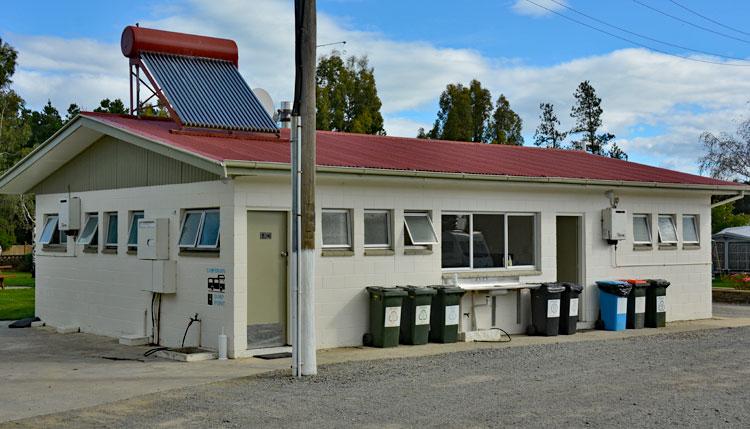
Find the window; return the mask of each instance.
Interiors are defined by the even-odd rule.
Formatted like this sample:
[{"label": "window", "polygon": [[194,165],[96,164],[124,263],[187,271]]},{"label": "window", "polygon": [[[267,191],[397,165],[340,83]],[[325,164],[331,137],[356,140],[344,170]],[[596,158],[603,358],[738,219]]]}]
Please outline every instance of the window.
[{"label": "window", "polygon": [[677,243],[678,239],[675,225],[674,216],[670,215],[659,215],[658,220],[658,228],[659,242],[663,244],[668,244],[672,245]]},{"label": "window", "polygon": [[59,218],[58,215],[47,215],[39,242],[43,245],[67,244],[67,236],[64,232],[59,230],[58,223]]},{"label": "window", "polygon": [[641,245],[652,245],[652,236],[650,226],[650,215],[646,214],[633,214],[633,240],[634,244]]},{"label": "window", "polygon": [[105,247],[116,248],[118,243],[118,214],[115,212],[110,212],[105,215],[107,222],[107,230],[105,240]]},{"label": "window", "polygon": [[352,249],[351,219],[349,210],[328,209],[324,209],[322,213],[322,225],[323,247],[327,248]]},{"label": "window", "polygon": [[436,244],[438,242],[436,233],[429,214],[425,212],[408,212],[404,214],[405,227],[406,231],[405,238],[405,244],[408,246],[420,246]]},{"label": "window", "polygon": [[179,245],[180,249],[218,249],[220,241],[220,213],[218,209],[208,209],[204,210],[190,210],[186,211],[182,224]]},{"label": "window", "polygon": [[133,211],[131,217],[131,219],[128,236],[128,241],[127,243],[129,248],[136,248],[138,243],[138,221],[144,218],[144,211]]},{"label": "window", "polygon": [[515,266],[536,266],[536,217],[532,214],[449,214],[442,214],[441,224],[442,240],[442,268],[465,268],[472,269],[503,268]]},{"label": "window", "polygon": [[364,217],[365,248],[391,248],[391,220],[390,211],[386,210],[365,210]]},{"label": "window", "polygon": [[98,215],[94,213],[88,215],[87,219],[82,232],[78,240],[78,243],[88,246],[96,246],[98,243]]},{"label": "window", "polygon": [[699,237],[698,230],[697,215],[683,215],[682,219],[683,221],[683,242],[687,244],[699,244]]}]

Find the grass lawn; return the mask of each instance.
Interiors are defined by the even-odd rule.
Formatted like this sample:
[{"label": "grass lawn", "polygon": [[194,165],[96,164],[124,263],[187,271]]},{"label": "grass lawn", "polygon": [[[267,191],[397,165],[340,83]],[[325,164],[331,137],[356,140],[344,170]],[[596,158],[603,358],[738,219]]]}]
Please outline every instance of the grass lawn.
[{"label": "grass lawn", "polygon": [[734,283],[730,282],[729,280],[718,278],[712,280],[712,287],[717,288],[734,288]]},{"label": "grass lawn", "polygon": [[14,277],[5,279],[5,286],[24,286],[35,287],[35,279],[31,278],[31,273],[25,272],[19,272],[3,271],[2,274],[7,275],[12,275],[16,277]]},{"label": "grass lawn", "polygon": [[0,320],[16,320],[35,316],[35,288],[26,288],[24,289],[10,289],[0,290]]}]

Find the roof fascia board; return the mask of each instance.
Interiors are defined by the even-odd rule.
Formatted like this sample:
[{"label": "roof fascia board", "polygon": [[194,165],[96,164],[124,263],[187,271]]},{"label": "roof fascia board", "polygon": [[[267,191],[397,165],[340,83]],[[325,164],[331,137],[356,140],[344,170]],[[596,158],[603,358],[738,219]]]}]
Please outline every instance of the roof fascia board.
[{"label": "roof fascia board", "polygon": [[185,163],[221,176],[225,176],[225,169],[222,162],[205,157],[190,151],[172,146],[161,142],[157,140],[147,138],[131,132],[112,126],[107,123],[88,116],[84,116],[85,126],[142,148]]},{"label": "roof fascia board", "polygon": [[[660,189],[706,191],[716,194],[733,194],[744,191],[750,191],[750,186],[745,185],[729,186],[666,183],[654,182],[646,182],[624,181],[547,177],[505,176],[458,173],[450,173],[398,170],[374,169],[370,168],[318,166],[317,173],[381,176],[412,178],[426,178],[456,180],[469,180],[503,182],[545,183],[555,184],[589,186],[645,189],[643,188]],[[255,175],[260,171],[290,171],[290,166],[286,163],[279,163],[228,160],[224,162],[229,176]]]}]

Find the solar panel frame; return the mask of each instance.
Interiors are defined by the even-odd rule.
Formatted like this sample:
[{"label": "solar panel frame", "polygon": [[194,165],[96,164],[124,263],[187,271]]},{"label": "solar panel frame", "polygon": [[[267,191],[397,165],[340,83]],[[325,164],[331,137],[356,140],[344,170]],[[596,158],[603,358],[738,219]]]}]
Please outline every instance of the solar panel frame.
[{"label": "solar panel frame", "polygon": [[232,62],[208,58],[182,56],[149,52],[142,52],[141,59],[164,95],[185,126],[259,132],[278,132],[278,127],[242,77]]}]

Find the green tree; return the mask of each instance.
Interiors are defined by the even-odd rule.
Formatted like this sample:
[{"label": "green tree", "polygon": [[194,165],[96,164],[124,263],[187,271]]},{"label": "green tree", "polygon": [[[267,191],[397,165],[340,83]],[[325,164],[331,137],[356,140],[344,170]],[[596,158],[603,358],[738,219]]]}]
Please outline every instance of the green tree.
[{"label": "green tree", "polygon": [[472,137],[471,141],[476,142],[485,142],[492,139],[490,127],[490,116],[492,112],[492,97],[490,91],[482,87],[481,82],[473,78],[469,85],[469,94],[471,102],[472,122]]},{"label": "green tree", "polygon": [[712,209],[712,233],[716,233],[726,228],[731,227],[750,225],[750,215],[748,214],[736,212],[734,202],[732,202],[713,208]]},{"label": "green tree", "polygon": [[564,141],[568,133],[559,130],[560,122],[555,113],[553,104],[549,103],[540,103],[540,123],[537,127],[534,136],[534,145],[557,149],[561,148]]},{"label": "green tree", "polygon": [[127,114],[129,113],[122,100],[118,98],[119,99],[110,100],[108,97],[100,101],[100,106],[94,109],[94,112],[99,112],[119,114]]},{"label": "green tree", "polygon": [[[598,97],[595,90],[588,80],[580,83],[574,95],[576,100],[575,104],[572,108],[570,115],[575,121],[574,127],[569,133],[579,135],[579,139],[572,142],[572,149],[583,150],[596,155],[604,155],[620,159],[627,159],[627,155],[613,141],[616,135],[609,133],[598,134],[598,130],[602,123],[601,115],[603,114],[603,109],[601,106],[601,98]],[[613,147],[608,147],[611,142]]]},{"label": "green tree", "polygon": [[439,99],[439,108],[436,120],[432,129],[426,133],[422,130],[418,137],[459,141],[486,142],[490,135],[488,131],[490,114],[492,110],[491,93],[486,89],[482,88],[481,83],[473,79],[467,87],[460,83],[448,84]]},{"label": "green tree", "polygon": [[494,144],[517,145],[523,145],[524,141],[522,134],[522,120],[518,114],[511,109],[510,103],[502,93],[497,100],[496,107],[489,129],[491,134],[490,142]]},{"label": "green tree", "polygon": [[66,117],[64,119],[64,123],[67,123],[80,113],[80,108],[77,104],[73,103],[71,103],[68,108],[66,113]]},{"label": "green tree", "polygon": [[27,112],[28,118],[30,122],[30,128],[31,134],[25,148],[30,151],[31,149],[44,142],[62,127],[63,121],[57,109],[53,107],[49,99],[48,102],[41,111],[33,111]]},{"label": "green tree", "polygon": [[317,129],[369,134],[385,134],[383,118],[380,112],[382,104],[377,92],[374,70],[369,64],[367,56],[359,57],[352,56],[345,60],[341,57],[339,52],[335,51],[328,56],[322,57],[318,63],[316,75],[317,84],[316,99],[317,116],[316,121]]}]

